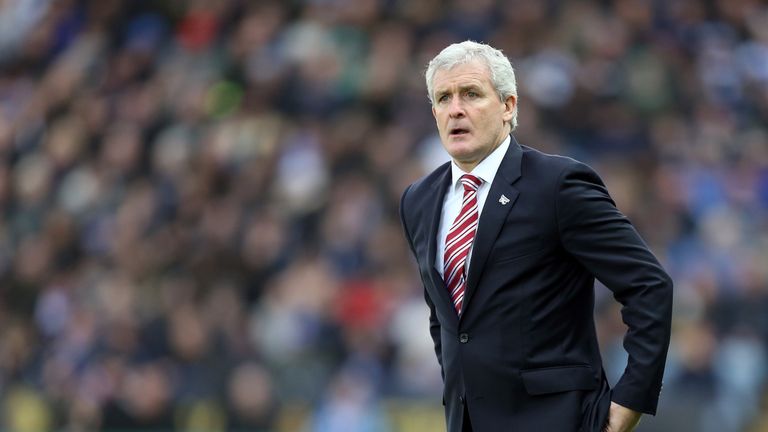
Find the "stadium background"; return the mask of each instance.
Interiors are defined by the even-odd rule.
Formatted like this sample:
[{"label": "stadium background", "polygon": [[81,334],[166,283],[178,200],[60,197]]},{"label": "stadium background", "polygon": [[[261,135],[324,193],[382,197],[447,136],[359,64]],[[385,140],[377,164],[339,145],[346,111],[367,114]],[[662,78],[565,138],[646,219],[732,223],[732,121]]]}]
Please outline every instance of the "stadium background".
[{"label": "stadium background", "polygon": [[[628,215],[676,280],[674,334],[658,417],[645,419],[638,431],[768,432],[768,229],[768,3],[755,0],[449,1],[361,0],[249,1],[227,0],[0,0],[0,426],[13,432],[112,430],[429,432],[443,429],[440,378],[429,338],[421,287],[396,219],[398,200],[404,186],[446,160],[435,132],[422,78],[426,62],[448,43],[471,38],[502,48],[517,69],[520,95],[519,142],[543,150],[572,156],[592,164],[603,176],[620,208]],[[605,289],[598,289],[597,319],[609,377],[615,381],[624,363],[618,310]]]}]

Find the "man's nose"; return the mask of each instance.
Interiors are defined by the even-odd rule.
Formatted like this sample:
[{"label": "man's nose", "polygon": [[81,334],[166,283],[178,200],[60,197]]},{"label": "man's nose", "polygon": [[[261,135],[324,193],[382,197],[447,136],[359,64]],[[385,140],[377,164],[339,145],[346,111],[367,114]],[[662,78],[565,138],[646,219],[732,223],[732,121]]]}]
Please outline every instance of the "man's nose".
[{"label": "man's nose", "polygon": [[464,105],[460,97],[455,97],[451,99],[449,110],[449,115],[453,118],[461,117],[465,115]]}]

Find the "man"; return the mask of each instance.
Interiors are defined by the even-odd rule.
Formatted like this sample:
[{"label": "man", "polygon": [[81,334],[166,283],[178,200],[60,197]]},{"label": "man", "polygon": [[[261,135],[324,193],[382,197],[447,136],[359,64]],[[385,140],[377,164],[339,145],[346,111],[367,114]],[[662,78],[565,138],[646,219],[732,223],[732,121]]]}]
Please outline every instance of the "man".
[{"label": "man", "polygon": [[[670,336],[672,282],[628,220],[616,208],[600,178],[587,166],[569,158],[545,154],[518,144],[511,134],[517,123],[517,97],[514,72],[506,56],[488,45],[467,41],[447,47],[429,63],[425,78],[441,142],[453,160],[407,188],[401,200],[401,219],[409,245],[416,258],[430,312],[430,331],[443,376],[447,426],[449,432],[523,432],[632,431],[643,413],[655,414]],[[612,390],[603,372],[593,317],[595,277],[608,287],[622,306],[622,318],[629,328],[623,344],[630,357],[624,374]]]}]

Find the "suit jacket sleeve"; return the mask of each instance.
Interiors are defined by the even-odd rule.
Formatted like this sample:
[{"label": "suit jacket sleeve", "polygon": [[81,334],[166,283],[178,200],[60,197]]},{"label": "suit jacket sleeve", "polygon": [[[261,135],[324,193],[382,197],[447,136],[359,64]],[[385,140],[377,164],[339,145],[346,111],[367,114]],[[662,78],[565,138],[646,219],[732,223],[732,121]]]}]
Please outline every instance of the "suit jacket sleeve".
[{"label": "suit jacket sleeve", "polygon": [[[445,378],[442,359],[441,336],[441,327],[436,315],[435,307],[428,294],[425,285],[424,286],[424,296],[430,312],[429,319],[429,329],[431,338],[432,338],[437,359],[441,369],[441,375],[443,379]],[[418,260],[416,253],[406,221],[405,212],[404,208],[407,195],[410,189],[410,185],[404,192],[401,198],[400,207],[400,217],[406,239],[413,255]],[[425,283],[422,275],[422,285]]]},{"label": "suit jacket sleeve", "polygon": [[600,281],[612,291],[614,298],[622,304],[621,312],[623,321],[629,328],[622,343],[629,356],[626,369],[613,390],[613,401],[634,410],[651,414],[656,412],[671,331],[672,295],[672,281],[628,220],[616,207],[599,176],[584,164],[572,163],[561,173],[557,191],[556,206],[559,234],[563,247]]}]

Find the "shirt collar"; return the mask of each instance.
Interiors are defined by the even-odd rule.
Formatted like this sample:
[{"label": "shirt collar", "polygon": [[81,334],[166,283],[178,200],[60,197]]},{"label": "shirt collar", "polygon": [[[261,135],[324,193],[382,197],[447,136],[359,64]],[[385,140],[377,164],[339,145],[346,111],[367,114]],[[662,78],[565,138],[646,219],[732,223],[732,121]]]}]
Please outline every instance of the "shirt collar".
[{"label": "shirt collar", "polygon": [[[511,141],[509,134],[504,141],[490,154],[477,165],[470,173],[481,179],[485,183],[491,183],[493,180],[500,166],[504,156],[506,154]],[[452,176],[452,187],[456,188],[459,183],[460,177],[466,173],[453,162],[451,162]]]}]

